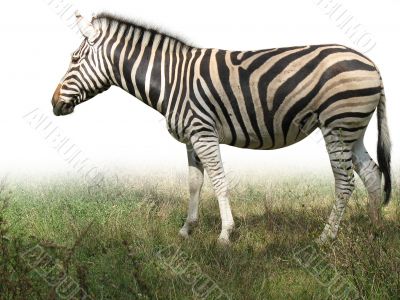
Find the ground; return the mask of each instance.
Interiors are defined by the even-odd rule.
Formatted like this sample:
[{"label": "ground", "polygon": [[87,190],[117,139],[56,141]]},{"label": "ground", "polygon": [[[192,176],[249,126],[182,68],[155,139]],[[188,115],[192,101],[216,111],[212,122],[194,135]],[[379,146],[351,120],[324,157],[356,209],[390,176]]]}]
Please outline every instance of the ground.
[{"label": "ground", "polygon": [[0,213],[0,299],[347,299],[400,299],[400,215],[399,184],[396,180],[391,204],[383,209],[384,220],[382,229],[373,229],[366,210],[367,195],[359,181],[343,221],[338,238],[334,243],[318,246],[313,242],[322,230],[333,203],[333,182],[331,176],[305,174],[301,176],[232,180],[231,198],[236,226],[231,247],[221,247],[216,243],[220,228],[220,222],[217,202],[208,182],[202,194],[201,214],[199,223],[189,240],[182,240],[177,234],[184,221],[188,195],[185,176],[157,177],[145,177],[133,176],[122,179],[108,179],[98,186],[88,185],[77,179],[63,179],[32,183],[6,182],[1,190]]}]

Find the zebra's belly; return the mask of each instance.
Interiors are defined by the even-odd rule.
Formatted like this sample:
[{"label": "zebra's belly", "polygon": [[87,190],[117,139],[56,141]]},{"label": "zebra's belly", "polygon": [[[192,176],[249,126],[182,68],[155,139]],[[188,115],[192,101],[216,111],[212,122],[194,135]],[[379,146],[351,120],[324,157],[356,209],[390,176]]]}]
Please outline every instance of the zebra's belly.
[{"label": "zebra's belly", "polygon": [[306,124],[298,124],[294,121],[292,128],[291,127],[286,135],[282,129],[276,129],[272,136],[268,133],[260,134],[260,132],[250,131],[245,133],[241,132],[236,132],[234,133],[227,129],[220,131],[220,143],[230,145],[235,147],[251,149],[268,150],[278,149],[292,145],[308,137],[313,135],[319,124],[311,120],[307,120]]}]

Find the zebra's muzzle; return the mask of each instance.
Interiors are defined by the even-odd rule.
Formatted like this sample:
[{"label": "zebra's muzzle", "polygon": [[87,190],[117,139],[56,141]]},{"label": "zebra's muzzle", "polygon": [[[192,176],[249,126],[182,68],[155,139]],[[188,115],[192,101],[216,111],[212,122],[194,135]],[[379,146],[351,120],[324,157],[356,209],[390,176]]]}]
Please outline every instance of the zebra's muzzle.
[{"label": "zebra's muzzle", "polygon": [[57,116],[66,115],[71,114],[74,110],[74,105],[70,103],[62,102],[64,101],[58,101],[53,108],[53,113]]}]

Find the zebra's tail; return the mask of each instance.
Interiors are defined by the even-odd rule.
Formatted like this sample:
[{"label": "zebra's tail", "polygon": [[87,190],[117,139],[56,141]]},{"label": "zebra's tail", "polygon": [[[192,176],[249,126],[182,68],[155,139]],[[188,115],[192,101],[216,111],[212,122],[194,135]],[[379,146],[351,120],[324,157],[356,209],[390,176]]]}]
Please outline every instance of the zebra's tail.
[{"label": "zebra's tail", "polygon": [[384,178],[384,204],[387,205],[390,199],[392,186],[391,185],[391,169],[390,165],[391,161],[391,144],[388,125],[387,123],[386,104],[386,100],[384,91],[382,86],[382,91],[380,100],[377,109],[378,131],[377,157],[380,169],[383,174]]}]

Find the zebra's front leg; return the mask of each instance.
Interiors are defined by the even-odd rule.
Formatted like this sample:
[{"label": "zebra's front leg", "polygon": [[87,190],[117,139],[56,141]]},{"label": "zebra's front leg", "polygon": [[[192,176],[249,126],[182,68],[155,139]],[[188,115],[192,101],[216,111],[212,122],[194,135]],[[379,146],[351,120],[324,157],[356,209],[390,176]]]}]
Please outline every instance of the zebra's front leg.
[{"label": "zebra's front leg", "polygon": [[180,235],[185,238],[188,238],[190,233],[197,224],[198,218],[198,211],[200,198],[200,194],[201,190],[204,180],[204,170],[203,165],[193,149],[192,145],[187,145],[187,151],[189,170],[189,187],[190,197],[189,201],[187,218],[184,225],[179,232]]},{"label": "zebra's front leg", "polygon": [[230,206],[228,195],[228,186],[226,177],[221,159],[220,152],[219,139],[208,132],[203,135],[195,136],[191,138],[191,141],[194,149],[204,166],[211,181],[218,200],[219,207],[222,224],[221,232],[218,239],[219,243],[225,245],[230,243],[230,235],[234,227],[234,222]]}]

